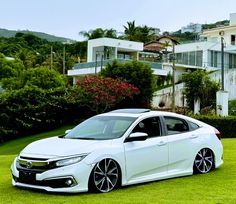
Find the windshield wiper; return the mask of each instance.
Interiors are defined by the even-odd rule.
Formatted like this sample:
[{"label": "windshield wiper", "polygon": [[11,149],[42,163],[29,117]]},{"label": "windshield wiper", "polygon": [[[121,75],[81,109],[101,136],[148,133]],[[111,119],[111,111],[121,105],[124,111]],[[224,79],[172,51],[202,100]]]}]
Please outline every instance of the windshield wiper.
[{"label": "windshield wiper", "polygon": [[96,138],[89,138],[80,137],[76,138],[72,138],[70,139],[75,139],[88,140],[96,140]]}]

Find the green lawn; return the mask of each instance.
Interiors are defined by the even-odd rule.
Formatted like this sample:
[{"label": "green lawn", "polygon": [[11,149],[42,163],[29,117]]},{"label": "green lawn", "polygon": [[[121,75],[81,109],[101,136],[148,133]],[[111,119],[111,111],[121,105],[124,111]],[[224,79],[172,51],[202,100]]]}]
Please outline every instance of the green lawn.
[{"label": "green lawn", "polygon": [[12,187],[11,180],[10,165],[16,155],[25,145],[34,140],[48,136],[57,135],[61,134],[70,127],[65,127],[46,133],[12,141],[0,146],[0,203],[20,203],[24,204],[39,203],[59,204],[72,203],[78,203],[82,204],[86,203],[90,204],[99,203],[103,204],[108,203],[120,203],[118,204],[127,203],[176,203],[210,203],[214,204],[225,203],[236,203],[236,139],[224,139],[222,140],[224,147],[224,165],[218,169],[204,175],[197,175],[160,181],[121,188],[110,193],[104,194],[96,194],[88,193],[67,195],[69,194],[55,194],[29,190],[25,190]]}]

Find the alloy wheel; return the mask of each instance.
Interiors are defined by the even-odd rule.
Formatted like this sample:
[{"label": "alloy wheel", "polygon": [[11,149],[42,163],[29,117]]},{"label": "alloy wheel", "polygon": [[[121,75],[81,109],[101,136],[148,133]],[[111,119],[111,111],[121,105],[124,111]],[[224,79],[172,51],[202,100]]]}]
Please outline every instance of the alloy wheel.
[{"label": "alloy wheel", "polygon": [[213,154],[211,150],[207,148],[203,148],[205,149],[202,149],[197,153],[194,163],[195,170],[199,173],[207,173],[213,168],[214,164],[214,159]]},{"label": "alloy wheel", "polygon": [[119,176],[119,170],[117,164],[114,160],[110,159],[104,159],[96,164],[93,171],[93,181],[94,185],[99,192],[108,192],[114,189],[116,186],[118,182]]}]

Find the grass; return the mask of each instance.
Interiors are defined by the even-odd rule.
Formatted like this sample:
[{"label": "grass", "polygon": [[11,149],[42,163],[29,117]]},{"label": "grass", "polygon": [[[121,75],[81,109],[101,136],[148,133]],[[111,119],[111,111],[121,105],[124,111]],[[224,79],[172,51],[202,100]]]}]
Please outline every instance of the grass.
[{"label": "grass", "polygon": [[41,134],[12,141],[0,146],[0,203],[28,204],[34,203],[41,204],[39,203],[62,204],[71,203],[90,204],[99,203],[103,204],[110,203],[122,203],[138,203],[142,204],[157,203],[208,203],[216,204],[225,203],[236,203],[236,139],[224,139],[222,140],[224,147],[224,164],[218,169],[203,175],[197,175],[160,181],[143,184],[122,188],[106,194],[95,194],[91,193],[75,194],[55,194],[42,192],[38,191],[18,189],[11,185],[11,180],[10,165],[14,158],[24,146],[36,139],[43,138],[49,136],[62,134],[68,127],[64,127],[54,131],[49,132],[46,134]]}]

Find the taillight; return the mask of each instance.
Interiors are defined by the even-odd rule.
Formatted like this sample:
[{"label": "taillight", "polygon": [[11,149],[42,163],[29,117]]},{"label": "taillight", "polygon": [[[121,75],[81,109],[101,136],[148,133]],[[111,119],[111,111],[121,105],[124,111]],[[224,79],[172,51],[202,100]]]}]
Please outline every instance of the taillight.
[{"label": "taillight", "polygon": [[214,129],[215,133],[219,140],[221,140],[221,134],[215,127]]}]

